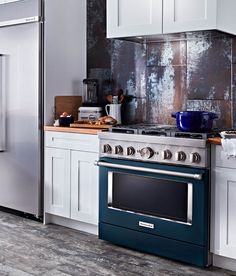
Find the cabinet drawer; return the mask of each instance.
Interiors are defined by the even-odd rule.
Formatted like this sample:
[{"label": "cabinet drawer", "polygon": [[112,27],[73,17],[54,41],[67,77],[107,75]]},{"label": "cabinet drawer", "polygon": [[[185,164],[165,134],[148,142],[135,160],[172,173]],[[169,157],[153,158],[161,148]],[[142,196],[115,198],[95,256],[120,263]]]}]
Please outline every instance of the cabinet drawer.
[{"label": "cabinet drawer", "polygon": [[98,136],[96,135],[79,134],[75,133],[63,133],[50,131],[46,131],[45,134],[45,145],[46,147],[59,148],[65,149],[80,150],[90,152],[98,152],[99,148],[99,143]]},{"label": "cabinet drawer", "polygon": [[226,156],[226,155],[223,150],[221,146],[214,146],[213,149],[214,153],[213,154],[213,161],[212,159],[213,166],[219,167],[232,168],[236,168],[236,157],[230,157]]}]

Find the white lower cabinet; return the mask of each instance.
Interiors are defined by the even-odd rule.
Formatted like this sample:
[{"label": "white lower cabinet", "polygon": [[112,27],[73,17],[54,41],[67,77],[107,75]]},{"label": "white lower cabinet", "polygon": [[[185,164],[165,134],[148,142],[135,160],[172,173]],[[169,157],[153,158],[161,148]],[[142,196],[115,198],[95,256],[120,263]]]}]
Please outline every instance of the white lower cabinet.
[{"label": "white lower cabinet", "polygon": [[45,202],[44,208],[46,212],[52,214],[69,218],[70,216],[70,188],[67,186],[70,182],[70,151],[65,149],[45,148],[45,184],[44,188]]},{"label": "white lower cabinet", "polygon": [[94,135],[90,135],[70,133],[63,133],[46,131],[45,136],[45,165],[44,204],[44,223],[50,223],[50,222],[93,233],[97,233],[96,228],[89,227],[92,225],[97,227],[98,223],[98,168],[94,165],[94,161],[98,159],[98,137]]},{"label": "white lower cabinet", "polygon": [[[211,209],[211,252],[217,255],[225,257],[236,260],[236,158],[234,157],[227,158],[224,154],[221,146],[212,146],[212,179],[211,202],[212,202]],[[230,169],[228,167],[230,163]]]},{"label": "white lower cabinet", "polygon": [[214,234],[214,240],[212,248],[213,252],[220,255],[236,259],[236,169],[221,168],[217,167],[213,172],[214,186],[215,186],[213,190],[214,194],[214,214],[215,225]]},{"label": "white lower cabinet", "polygon": [[92,153],[73,151],[71,153],[71,218],[77,220],[93,224],[98,224],[98,184],[98,168],[94,166],[94,161],[98,159],[98,153]]}]

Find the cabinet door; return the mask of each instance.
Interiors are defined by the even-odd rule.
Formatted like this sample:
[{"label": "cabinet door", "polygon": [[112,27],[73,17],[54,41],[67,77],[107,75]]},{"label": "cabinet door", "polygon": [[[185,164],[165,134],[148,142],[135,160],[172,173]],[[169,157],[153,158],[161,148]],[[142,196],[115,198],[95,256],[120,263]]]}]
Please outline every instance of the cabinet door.
[{"label": "cabinet door", "polygon": [[162,0],[107,0],[107,37],[110,38],[122,37],[137,36],[149,35],[162,33]]},{"label": "cabinet door", "polygon": [[216,29],[217,0],[163,0],[163,33],[170,33],[190,31],[207,30],[212,29]]},{"label": "cabinet door", "polygon": [[236,35],[235,12],[236,10],[236,1],[234,0],[227,0],[227,2],[224,0],[218,0],[218,4],[217,21],[217,29],[228,33]]},{"label": "cabinet door", "polygon": [[93,153],[76,151],[72,151],[71,154],[71,218],[77,220],[88,223],[94,224],[98,225],[98,167],[94,165],[94,161],[98,159],[98,153]]},{"label": "cabinet door", "polygon": [[55,215],[70,218],[70,151],[65,149],[45,148],[45,173],[44,196],[44,206],[45,212]]},{"label": "cabinet door", "polygon": [[235,217],[236,209],[236,171],[233,169],[220,168],[216,167],[212,172],[212,218],[211,233],[212,237],[211,242],[211,251],[216,254],[219,255],[235,259],[236,257],[236,221]]}]

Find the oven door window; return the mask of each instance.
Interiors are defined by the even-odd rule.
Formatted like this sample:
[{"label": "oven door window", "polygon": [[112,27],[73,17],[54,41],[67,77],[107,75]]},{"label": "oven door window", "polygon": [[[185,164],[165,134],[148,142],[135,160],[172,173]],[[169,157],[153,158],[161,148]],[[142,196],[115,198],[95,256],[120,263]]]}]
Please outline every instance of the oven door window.
[{"label": "oven door window", "polygon": [[183,223],[192,224],[192,192],[193,186],[191,183],[187,183],[171,180],[162,179],[130,174],[113,172],[108,172],[108,208],[113,208],[126,211],[134,212],[140,214],[158,217],[163,219],[167,219]]}]

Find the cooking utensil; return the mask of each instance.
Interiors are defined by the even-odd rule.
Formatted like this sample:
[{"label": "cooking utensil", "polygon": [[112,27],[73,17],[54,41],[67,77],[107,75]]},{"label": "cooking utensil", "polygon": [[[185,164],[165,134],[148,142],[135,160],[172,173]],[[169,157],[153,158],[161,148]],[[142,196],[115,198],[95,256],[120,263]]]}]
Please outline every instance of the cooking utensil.
[{"label": "cooking utensil", "polygon": [[121,96],[120,94],[119,103],[122,103],[124,100],[125,96],[122,94]]},{"label": "cooking utensil", "polygon": [[118,104],[119,102],[119,97],[117,96],[113,96],[112,104]]},{"label": "cooking utensil", "polygon": [[117,90],[117,95],[119,98],[122,94],[123,96],[123,91],[124,90],[121,89]]},{"label": "cooking utensil", "polygon": [[108,95],[107,94],[106,99],[110,104],[112,104],[113,98],[113,96],[112,95]]},{"label": "cooking utensil", "polygon": [[121,89],[117,90],[118,102],[118,103],[122,103],[124,99],[124,96],[123,91],[124,90]]},{"label": "cooking utensil", "polygon": [[185,111],[181,112],[173,112],[171,116],[175,118],[176,118],[176,124],[178,129],[185,132],[208,132],[212,129],[213,121],[213,120],[218,118],[217,114],[211,112],[201,111]]}]

